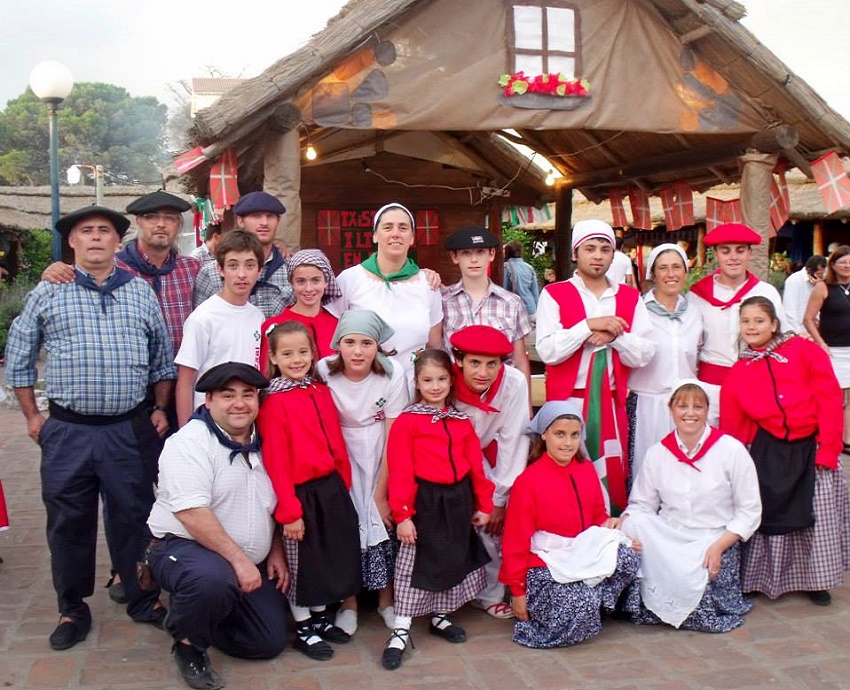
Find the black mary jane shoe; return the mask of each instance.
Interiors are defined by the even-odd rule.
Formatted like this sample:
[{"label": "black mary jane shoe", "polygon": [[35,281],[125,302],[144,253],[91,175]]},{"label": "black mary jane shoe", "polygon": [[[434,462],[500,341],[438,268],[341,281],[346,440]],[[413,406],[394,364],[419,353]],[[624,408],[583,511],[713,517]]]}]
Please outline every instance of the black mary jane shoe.
[{"label": "black mary jane shoe", "polygon": [[49,638],[50,647],[54,650],[59,651],[70,649],[78,643],[85,640],[90,629],[91,624],[90,620],[86,620],[80,621],[72,620],[68,621],[60,622],[51,634]]},{"label": "black mary jane shoe", "polygon": [[331,659],[334,654],[333,648],[326,642],[321,637],[314,629],[310,620],[298,624],[295,634],[295,638],[293,642],[293,648],[302,653],[313,660],[324,661]]},{"label": "black mary jane shoe", "polygon": [[179,672],[188,686],[196,690],[217,690],[225,686],[222,679],[212,668],[207,652],[191,644],[185,644],[181,642],[175,642],[172,649]]},{"label": "black mary jane shoe", "polygon": [[829,606],[831,603],[831,596],[829,592],[825,590],[820,590],[818,591],[812,591],[808,593],[810,600],[815,604],[819,606]]},{"label": "black mary jane shoe", "polygon": [[[383,651],[381,660],[383,668],[387,670],[397,670],[401,665],[403,655],[408,646],[415,649],[409,630],[402,628],[394,628],[385,648]],[[401,648],[387,646],[396,638],[400,640],[404,646]]]},{"label": "black mary jane shoe", "polygon": [[313,632],[327,642],[332,642],[336,644],[344,644],[350,642],[351,636],[343,630],[332,623],[326,613],[313,614],[310,621]]},{"label": "black mary jane shoe", "polygon": [[[452,643],[461,643],[466,641],[467,637],[464,629],[450,621],[447,616],[438,614],[433,617],[438,619],[438,623],[435,625],[432,620],[429,625],[429,633],[442,638]],[[445,622],[449,624],[444,627],[438,627]]]}]

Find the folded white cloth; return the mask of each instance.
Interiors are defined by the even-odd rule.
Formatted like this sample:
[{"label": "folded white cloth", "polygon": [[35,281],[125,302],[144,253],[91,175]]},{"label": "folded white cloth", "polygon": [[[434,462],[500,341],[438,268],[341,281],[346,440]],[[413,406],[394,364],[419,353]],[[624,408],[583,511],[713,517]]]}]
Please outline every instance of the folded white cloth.
[{"label": "folded white cloth", "polygon": [[546,564],[553,579],[560,583],[583,582],[590,587],[594,587],[615,572],[617,563],[617,553],[620,544],[631,545],[631,540],[624,534],[617,530],[592,525],[574,538],[570,538],[543,531],[535,532],[531,540],[531,552],[540,557]]}]

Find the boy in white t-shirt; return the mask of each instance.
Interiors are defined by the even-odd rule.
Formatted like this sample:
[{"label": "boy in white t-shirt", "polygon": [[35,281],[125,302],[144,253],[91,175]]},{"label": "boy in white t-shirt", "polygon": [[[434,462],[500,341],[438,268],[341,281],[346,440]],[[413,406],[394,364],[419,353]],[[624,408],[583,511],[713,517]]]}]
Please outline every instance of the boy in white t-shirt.
[{"label": "boy in white t-shirt", "polygon": [[183,341],[175,359],[179,369],[175,395],[179,427],[184,426],[195,409],[204,403],[203,394],[195,394],[195,384],[198,378],[215,365],[228,361],[245,363],[259,368],[260,329],[264,319],[263,312],[248,301],[256,283],[264,258],[262,246],[255,235],[243,230],[236,229],[224,234],[216,253],[219,273],[224,281],[221,290],[202,303],[190,314],[184,325]]}]

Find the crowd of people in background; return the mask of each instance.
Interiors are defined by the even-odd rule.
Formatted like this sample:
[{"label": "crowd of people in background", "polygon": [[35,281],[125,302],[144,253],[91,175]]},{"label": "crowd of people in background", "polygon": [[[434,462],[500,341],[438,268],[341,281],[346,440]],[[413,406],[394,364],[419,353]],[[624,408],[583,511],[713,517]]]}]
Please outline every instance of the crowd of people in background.
[{"label": "crowd of people in background", "polygon": [[[274,658],[286,645],[319,662],[351,639],[374,601],[389,635],[380,657],[383,668],[396,670],[413,644],[414,618],[426,617],[428,634],[457,645],[468,638],[453,613],[469,604],[495,619],[513,619],[513,641],[531,648],[565,647],[597,635],[607,617],[716,634],[742,626],[755,591],[771,598],[804,591],[816,605],[827,605],[850,565],[850,505],[840,457],[850,451],[850,245],[811,260],[787,281],[783,296],[747,268],[759,235],[743,224],[724,224],[705,235],[719,268],[687,288],[693,261],[679,243],[654,246],[639,277],[608,223],[582,220],[572,229],[572,278],[538,277],[515,241],[505,245],[485,227],[465,226],[446,238],[445,249],[461,276],[453,285],[414,263],[415,217],[402,203],[389,203],[373,214],[374,254],[336,276],[322,251],[308,247],[288,256],[274,242],[284,205],[265,191],[246,194],[235,205],[236,229],[211,228],[191,258],[173,250],[187,202],[162,190],[130,204],[138,235],[121,247],[129,222],[124,215],[95,205],[63,217],[56,228],[75,253],[75,264],[50,266],[8,333],[7,376],[42,454],[42,481],[60,619],[49,644],[58,651],[85,641],[92,622],[86,599],[94,592],[98,500],[103,499],[103,520],[112,563],[110,594],[136,622],[155,625],[170,636],[176,666],[189,687],[213,690],[224,685],[207,652],[211,646],[242,658]],[[533,327],[537,354],[545,367],[545,402],[533,400],[528,346]],[[34,402],[40,348],[47,349],[45,384],[51,415],[46,419]],[[490,279],[498,250],[504,249],[503,283]]]}]

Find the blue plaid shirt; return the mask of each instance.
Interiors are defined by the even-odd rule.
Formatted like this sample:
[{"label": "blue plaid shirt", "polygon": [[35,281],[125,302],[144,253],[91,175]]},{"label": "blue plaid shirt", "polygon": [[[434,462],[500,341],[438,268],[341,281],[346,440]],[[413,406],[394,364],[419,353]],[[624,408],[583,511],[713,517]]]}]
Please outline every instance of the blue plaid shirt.
[{"label": "blue plaid shirt", "polygon": [[42,345],[47,351],[45,382],[48,399],[79,414],[92,415],[119,415],[131,410],[143,401],[149,384],[177,378],[170,341],[159,304],[153,291],[142,279],[135,278],[113,291],[103,311],[100,293],[75,284],[52,284],[42,280],[28,295],[22,312],[14,321],[8,334],[6,380],[14,387],[33,387],[37,379],[36,362]]}]

